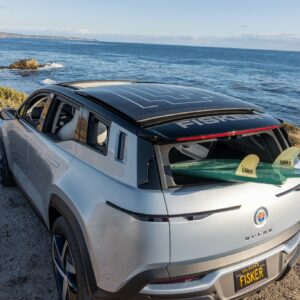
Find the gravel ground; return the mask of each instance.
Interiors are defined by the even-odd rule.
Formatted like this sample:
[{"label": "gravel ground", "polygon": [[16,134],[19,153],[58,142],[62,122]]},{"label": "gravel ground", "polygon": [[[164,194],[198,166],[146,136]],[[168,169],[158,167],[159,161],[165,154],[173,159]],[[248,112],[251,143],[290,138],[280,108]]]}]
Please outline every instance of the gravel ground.
[{"label": "gravel ground", "polygon": [[17,188],[6,188],[0,187],[0,300],[58,300],[54,278],[52,272],[52,266],[50,252],[50,235],[46,229]]},{"label": "gravel ground", "polygon": [[[54,279],[52,272],[52,266],[50,256],[50,235],[17,188],[6,188],[0,187],[0,300],[58,300]],[[263,289],[258,293],[244,299],[246,300],[260,300],[265,299],[274,300],[281,299],[300,300],[300,259],[297,265],[288,275],[283,281],[274,283]]]}]

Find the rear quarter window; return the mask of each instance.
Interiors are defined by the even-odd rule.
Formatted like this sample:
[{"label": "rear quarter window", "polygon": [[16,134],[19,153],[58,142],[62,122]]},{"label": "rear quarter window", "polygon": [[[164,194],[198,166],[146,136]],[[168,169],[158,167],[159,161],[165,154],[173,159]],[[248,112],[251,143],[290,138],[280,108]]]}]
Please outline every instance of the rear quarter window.
[{"label": "rear quarter window", "polygon": [[90,114],[89,118],[88,127],[87,140],[87,144],[105,155],[107,152],[109,133],[109,125],[94,114]]}]

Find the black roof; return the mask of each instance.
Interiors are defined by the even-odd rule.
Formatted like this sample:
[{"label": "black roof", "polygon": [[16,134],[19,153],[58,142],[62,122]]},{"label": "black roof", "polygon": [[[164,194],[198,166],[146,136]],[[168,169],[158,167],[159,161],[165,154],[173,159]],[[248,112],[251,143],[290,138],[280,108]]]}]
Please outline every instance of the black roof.
[{"label": "black roof", "polygon": [[60,85],[74,89],[76,93],[91,99],[95,102],[101,103],[107,107],[125,116],[138,124],[148,126],[173,120],[192,116],[193,115],[209,115],[213,113],[248,112],[262,110],[258,106],[241,101],[234,98],[204,90],[197,88],[175,85],[152,83],[143,83],[127,81],[115,81],[111,83],[99,81],[99,86],[93,81],[93,87],[89,87],[88,82],[82,86],[80,83],[68,83]]}]

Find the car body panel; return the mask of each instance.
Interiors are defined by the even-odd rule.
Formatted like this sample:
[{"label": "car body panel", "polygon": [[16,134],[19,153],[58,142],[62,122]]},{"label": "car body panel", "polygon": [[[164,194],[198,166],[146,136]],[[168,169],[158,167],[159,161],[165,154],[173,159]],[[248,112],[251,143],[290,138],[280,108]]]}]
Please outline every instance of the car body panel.
[{"label": "car body panel", "polygon": [[[220,186],[204,188],[187,188],[172,191],[164,191],[167,207],[170,215],[179,215],[194,214],[204,212],[206,213],[202,219],[191,221],[181,217],[170,219],[171,245],[171,263],[202,259],[221,255],[241,250],[248,247],[252,247],[258,243],[262,243],[267,240],[286,230],[299,222],[299,213],[300,209],[299,196],[297,192],[288,194],[284,197],[277,197],[276,195],[283,191],[300,184],[300,179],[289,179],[287,183],[281,187],[270,185],[247,183],[230,185],[225,187]],[[260,207],[264,207],[268,212],[268,220],[264,226],[257,226],[255,223],[255,214]],[[228,208],[241,206],[239,209],[225,210]],[[293,206],[293,210],[289,209]]]},{"label": "car body panel", "polygon": [[181,294],[183,299],[194,299],[192,295],[200,297],[202,295],[210,296],[212,297],[207,299],[215,299],[215,295],[218,295],[218,299],[231,299],[242,296],[246,293],[253,291],[253,286],[247,289],[238,293],[235,292],[233,277],[234,272],[258,263],[265,260],[268,266],[268,278],[255,285],[254,290],[280,277],[285,269],[294,265],[296,260],[300,253],[300,233],[296,234],[296,235],[268,251],[262,252],[254,257],[249,257],[245,260],[239,259],[239,262],[227,266],[219,267],[196,280],[188,282],[171,284],[148,284],[140,293],[146,295],[153,295],[168,296],[171,294],[176,294],[179,298]]},{"label": "car body panel", "polygon": [[[76,216],[79,220],[85,237],[97,282],[101,288],[110,292],[116,292],[133,276],[146,270],[165,267],[169,262],[169,223],[152,224],[147,222],[141,222],[128,215],[114,209],[105,202],[109,201],[121,207],[126,207],[142,213],[145,212],[155,214],[166,214],[165,202],[161,192],[144,192],[130,185],[130,182],[123,184],[122,179],[127,174],[136,179],[136,162],[132,161],[133,164],[123,164],[115,160],[115,147],[114,143],[116,139],[113,133],[117,133],[119,129],[116,125],[112,124],[110,134],[110,143],[107,156],[111,158],[111,165],[107,167],[107,172],[103,173],[106,168],[105,164],[101,165],[102,161],[108,158],[86,146],[79,144],[76,156],[72,162],[66,174],[56,184],[63,190],[65,195],[60,195],[61,199],[66,199],[70,206],[74,209]],[[136,137],[132,136],[129,140],[127,161],[131,162],[136,155]],[[153,243],[151,237],[159,236],[159,243]],[[51,193],[56,193],[54,188]],[[90,174],[84,177],[83,174]],[[74,186],[74,182],[79,183]]]},{"label": "car body panel", "polygon": [[11,170],[17,181],[22,187],[26,193],[32,200],[45,219],[48,219],[48,207],[46,201],[47,190],[51,184],[56,182],[67,170],[76,151],[77,144],[71,141],[67,141],[59,143],[55,143],[50,139],[42,134],[22,120],[15,120],[13,125],[9,130],[7,135],[11,156]]}]

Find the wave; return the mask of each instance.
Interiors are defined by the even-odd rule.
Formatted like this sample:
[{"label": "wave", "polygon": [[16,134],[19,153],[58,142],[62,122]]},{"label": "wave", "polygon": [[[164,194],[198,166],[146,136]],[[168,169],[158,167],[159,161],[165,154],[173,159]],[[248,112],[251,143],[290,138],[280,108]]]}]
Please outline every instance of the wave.
[{"label": "wave", "polygon": [[49,85],[54,84],[57,82],[55,80],[49,79],[45,79],[41,82],[44,84]]},{"label": "wave", "polygon": [[47,70],[56,69],[63,68],[64,66],[63,64],[59,63],[51,62],[53,63],[47,63],[42,67],[39,68],[39,70]]}]

